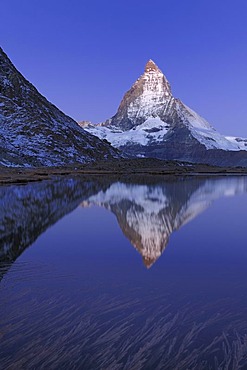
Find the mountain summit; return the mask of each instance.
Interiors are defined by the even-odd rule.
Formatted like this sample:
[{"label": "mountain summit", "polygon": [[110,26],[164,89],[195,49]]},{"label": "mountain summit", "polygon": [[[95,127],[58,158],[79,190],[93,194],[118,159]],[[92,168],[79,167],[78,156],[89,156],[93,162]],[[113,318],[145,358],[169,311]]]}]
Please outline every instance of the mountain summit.
[{"label": "mountain summit", "polygon": [[148,72],[146,73],[153,71],[155,71],[153,72],[157,71],[161,72],[158,67],[152,59],[149,59],[149,60],[146,65],[145,68],[145,72]]},{"label": "mountain summit", "polygon": [[239,138],[225,137],[219,133],[204,119],[178,99],[173,96],[169,82],[157,65],[150,59],[146,64],[144,72],[124,95],[116,114],[105,122],[97,125],[84,122],[82,125],[84,129],[102,139],[106,139],[115,147],[135,157],[150,157],[162,159],[169,159],[217,165],[240,165],[247,166],[247,140]]},{"label": "mountain summit", "polygon": [[170,85],[161,71],[153,61],[149,60],[146,65],[145,71],[124,96],[121,102],[117,112],[113,117],[105,122],[102,126],[110,127],[114,126],[126,131],[135,127],[143,123],[147,118],[158,117],[164,117],[164,109],[169,103],[172,97]]},{"label": "mountain summit", "polygon": [[44,166],[60,165],[78,162],[82,163],[104,158],[111,158],[116,155],[115,150],[108,144],[103,142],[82,129],[77,124],[74,120],[63,113],[38,92],[36,88],[21,75],[0,47],[0,165],[11,166]]}]

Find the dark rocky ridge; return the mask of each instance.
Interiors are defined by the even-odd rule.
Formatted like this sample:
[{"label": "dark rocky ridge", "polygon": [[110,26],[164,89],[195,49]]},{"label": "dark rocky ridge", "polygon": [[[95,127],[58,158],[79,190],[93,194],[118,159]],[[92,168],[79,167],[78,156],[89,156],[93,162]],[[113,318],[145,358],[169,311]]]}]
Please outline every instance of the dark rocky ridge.
[{"label": "dark rocky ridge", "polygon": [[81,129],[74,120],[63,113],[38,92],[36,88],[24,78],[0,47],[0,164],[8,166],[41,166],[62,165],[76,162],[83,163],[103,158],[107,159],[117,155],[115,150],[108,144],[103,142]]}]

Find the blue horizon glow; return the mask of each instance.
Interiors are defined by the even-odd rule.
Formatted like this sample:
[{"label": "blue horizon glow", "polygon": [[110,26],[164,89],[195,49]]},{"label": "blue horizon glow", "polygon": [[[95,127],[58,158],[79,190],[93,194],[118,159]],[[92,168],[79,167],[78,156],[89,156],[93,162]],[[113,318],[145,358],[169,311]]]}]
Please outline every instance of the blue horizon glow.
[{"label": "blue horizon glow", "polygon": [[101,122],[114,115],[123,95],[143,72],[147,60],[153,59],[166,76],[172,87],[173,94],[205,118],[220,132],[226,135],[247,136],[247,117],[246,94],[247,79],[246,64],[247,55],[246,26],[247,2],[240,0],[234,3],[229,0],[222,2],[189,0],[185,2],[162,0],[113,2],[66,0],[58,2],[45,0],[41,2],[25,0],[3,0],[1,4],[2,16],[0,27],[0,44],[18,69],[45,96],[67,114],[77,120],[89,120],[93,122]]}]

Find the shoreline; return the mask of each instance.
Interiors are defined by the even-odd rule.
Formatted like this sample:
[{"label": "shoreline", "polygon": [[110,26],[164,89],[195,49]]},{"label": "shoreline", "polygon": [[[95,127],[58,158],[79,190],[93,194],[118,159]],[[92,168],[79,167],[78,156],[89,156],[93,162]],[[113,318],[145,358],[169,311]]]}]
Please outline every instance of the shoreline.
[{"label": "shoreline", "polygon": [[191,164],[189,165],[182,165],[178,163],[173,163],[169,162],[164,164],[154,162],[150,165],[137,161],[133,167],[129,161],[125,161],[122,163],[103,163],[87,165],[80,165],[57,167],[36,167],[28,168],[14,167],[16,168],[4,167],[0,167],[0,185],[11,184],[25,183],[44,180],[51,179],[57,176],[91,176],[132,177],[167,176],[167,177],[200,176],[247,176],[247,168],[237,168],[215,167],[204,165]]}]

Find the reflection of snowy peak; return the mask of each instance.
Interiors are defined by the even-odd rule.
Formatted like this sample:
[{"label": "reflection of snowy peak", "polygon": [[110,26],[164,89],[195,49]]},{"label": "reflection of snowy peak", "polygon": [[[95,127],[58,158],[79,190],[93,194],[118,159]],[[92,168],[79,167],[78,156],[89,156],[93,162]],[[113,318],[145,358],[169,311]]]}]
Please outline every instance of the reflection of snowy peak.
[{"label": "reflection of snowy peak", "polygon": [[[134,156],[155,157],[163,159],[173,159],[186,160],[198,162],[206,162],[214,164],[222,164],[234,162],[239,162],[240,158],[233,159],[228,152],[238,152],[241,150],[247,150],[247,147],[240,142],[231,138],[227,138],[218,133],[208,122],[180,101],[180,100],[173,97],[170,86],[166,78],[154,62],[150,60],[147,64],[143,75],[136,81],[128,92],[124,95],[117,112],[112,118],[101,124],[95,125],[85,122],[81,124],[84,129],[102,139],[106,139],[115,147],[121,149]],[[228,157],[223,160],[220,158],[224,153]],[[247,153],[244,152],[245,162],[247,165]]]},{"label": "reflection of snowy peak", "polygon": [[74,120],[67,116],[42,96],[33,85],[26,80],[16,69],[2,49],[0,47],[0,165],[13,166],[43,166],[60,165],[78,162],[82,163],[91,161],[96,159],[111,158],[115,151],[107,144],[89,134],[79,127]]},{"label": "reflection of snowy peak", "polygon": [[148,268],[159,258],[168,243],[170,235],[205,210],[213,201],[221,196],[230,196],[247,192],[247,179],[243,177],[215,179],[181,179],[177,182],[172,181],[157,183],[150,185],[143,185],[120,183],[112,183],[110,179],[100,178],[88,180],[77,177],[73,179],[65,177],[48,181],[31,183],[24,186],[1,186],[0,193],[0,278],[1,280],[1,266],[8,262],[12,262],[49,227],[80,204],[85,207],[92,205],[102,206],[114,213],[123,232],[133,245],[142,255],[145,264]]},{"label": "reflection of snowy peak", "polygon": [[[168,241],[168,237],[171,231],[171,227],[162,213],[163,209],[166,207],[167,201],[166,195],[162,187],[151,187],[143,185],[127,185],[120,183],[114,183],[108,190],[100,192],[96,195],[89,198],[87,202],[104,207],[113,212],[117,218],[121,228],[126,236],[130,239],[131,243],[140,251],[144,258],[145,264],[150,265],[161,255],[163,249],[166,245]],[[168,231],[163,229],[165,224]]]},{"label": "reflection of snowy peak", "polygon": [[247,180],[243,178],[237,180],[233,178],[228,179],[212,180],[204,180],[186,181],[153,185],[137,185],[118,183],[111,185],[108,189],[88,198],[85,205],[95,205],[102,206],[111,211],[116,215],[120,226],[123,232],[133,245],[142,255],[145,264],[148,268],[159,258],[168,243],[170,235],[176,230],[197,216],[207,208],[213,201],[221,196],[226,196],[233,195],[247,191]]}]

